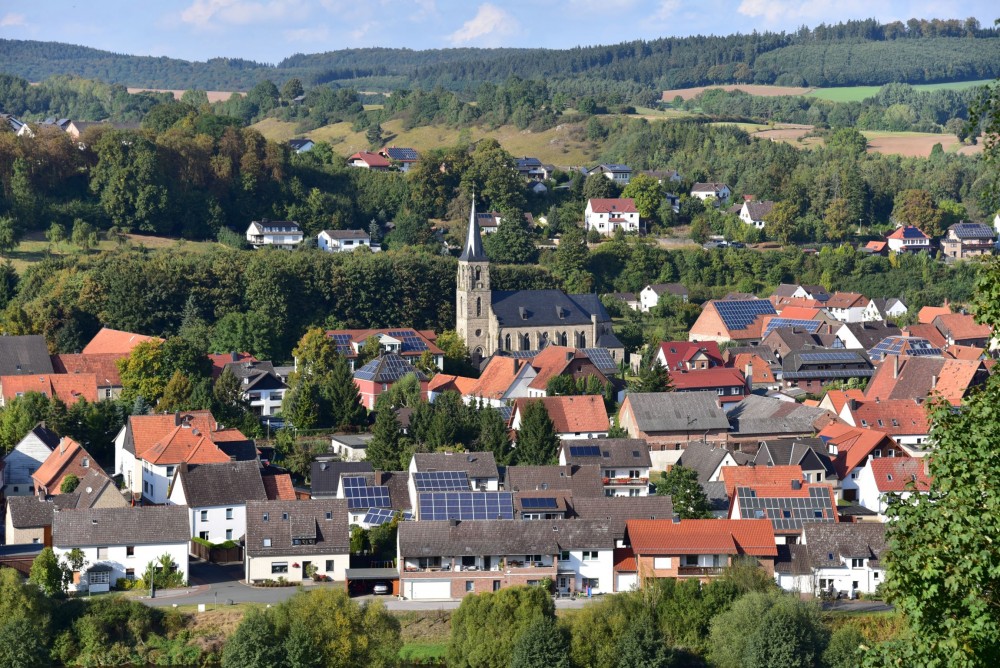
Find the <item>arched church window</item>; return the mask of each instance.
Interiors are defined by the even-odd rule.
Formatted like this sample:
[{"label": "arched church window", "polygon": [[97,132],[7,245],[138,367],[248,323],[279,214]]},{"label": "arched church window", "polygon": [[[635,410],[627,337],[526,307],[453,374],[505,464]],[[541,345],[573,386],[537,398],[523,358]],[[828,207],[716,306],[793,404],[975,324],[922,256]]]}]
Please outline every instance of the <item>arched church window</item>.
[{"label": "arched church window", "polygon": [[480,297],[477,297],[476,302],[476,316],[479,317],[482,315],[482,301]]},{"label": "arched church window", "polygon": [[475,279],[477,283],[481,280],[481,267],[476,266],[478,267],[475,267]]},{"label": "arched church window", "polygon": [[504,349],[508,351],[512,350],[511,349],[511,338],[510,334],[506,334],[504,338]]},{"label": "arched church window", "polygon": [[526,351],[530,350],[530,335],[526,333],[522,336],[521,346],[521,350]]}]

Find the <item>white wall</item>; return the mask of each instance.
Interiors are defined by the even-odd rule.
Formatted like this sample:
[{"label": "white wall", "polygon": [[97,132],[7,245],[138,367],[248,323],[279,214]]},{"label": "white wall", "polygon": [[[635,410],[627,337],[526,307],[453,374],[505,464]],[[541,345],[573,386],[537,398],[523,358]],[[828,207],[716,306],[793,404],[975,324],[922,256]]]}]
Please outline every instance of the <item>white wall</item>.
[{"label": "white wall", "polygon": [[569,550],[569,561],[559,560],[559,577],[562,577],[563,571],[572,570],[574,581],[572,589],[580,593],[585,593],[583,578],[597,579],[599,584],[598,588],[591,592],[595,594],[604,593],[610,593],[614,591],[614,562],[612,549],[585,550],[591,552],[596,551],[598,559],[583,561],[583,550]]},{"label": "white wall", "polygon": [[[246,581],[256,581],[268,579],[277,580],[280,576],[290,581],[305,580],[304,563],[309,562],[316,566],[318,574],[326,575],[337,581],[344,581],[346,577],[346,572],[349,562],[349,554],[315,554],[310,555],[275,556],[259,557],[246,556],[245,573]],[[272,573],[272,564],[286,563],[288,568],[287,573]],[[328,559],[333,561],[333,568],[329,570],[326,568]],[[292,565],[299,564],[298,568]]]},{"label": "white wall", "polygon": [[[228,540],[238,541],[246,534],[246,503],[223,506],[215,506],[194,508],[190,508],[191,528],[192,536],[200,536],[202,532],[208,532],[208,541],[218,543]],[[227,520],[227,511],[230,511],[231,518]],[[202,519],[203,511],[208,519]],[[227,536],[227,531],[231,531],[231,536]]]},{"label": "white wall", "polygon": [[52,452],[33,432],[29,432],[13,450],[4,458],[3,481],[3,491],[5,496],[26,496],[33,494],[34,484],[31,474],[38,470]]},{"label": "white wall", "polygon": [[[126,577],[126,569],[133,569],[136,579],[141,578],[150,561],[158,561],[165,552],[170,554],[179,571],[183,573],[185,584],[188,580],[189,569],[188,556],[188,542],[174,543],[139,545],[134,546],[134,554],[128,557],[126,545],[107,546],[107,558],[97,559],[98,546],[80,548],[86,560],[82,570],[79,586],[71,583],[69,589],[85,591],[87,586],[86,575],[87,569],[98,564],[106,565],[112,567],[111,580],[111,587],[118,579]],[[57,558],[61,558],[72,549],[53,545],[53,550]]]},{"label": "white wall", "polygon": [[142,478],[138,490],[155,504],[166,504],[168,499],[168,487],[177,465],[166,466],[156,465],[140,459]]},{"label": "white wall", "polygon": [[[269,389],[267,390],[249,390],[243,393],[243,398],[250,403],[251,407],[260,409],[260,415],[265,416],[271,416],[280,411],[285,390],[283,389]],[[251,399],[250,394],[258,395],[258,399]]]}]

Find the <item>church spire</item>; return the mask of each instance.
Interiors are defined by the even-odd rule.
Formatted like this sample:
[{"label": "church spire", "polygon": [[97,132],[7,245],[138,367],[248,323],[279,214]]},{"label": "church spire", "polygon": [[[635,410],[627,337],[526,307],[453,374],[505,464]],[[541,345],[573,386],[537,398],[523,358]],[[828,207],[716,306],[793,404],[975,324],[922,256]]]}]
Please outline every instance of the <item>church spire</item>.
[{"label": "church spire", "polygon": [[461,261],[482,262],[487,261],[487,257],[484,250],[478,222],[476,217],[475,198],[473,193],[468,229],[467,232],[467,238],[460,259]]}]

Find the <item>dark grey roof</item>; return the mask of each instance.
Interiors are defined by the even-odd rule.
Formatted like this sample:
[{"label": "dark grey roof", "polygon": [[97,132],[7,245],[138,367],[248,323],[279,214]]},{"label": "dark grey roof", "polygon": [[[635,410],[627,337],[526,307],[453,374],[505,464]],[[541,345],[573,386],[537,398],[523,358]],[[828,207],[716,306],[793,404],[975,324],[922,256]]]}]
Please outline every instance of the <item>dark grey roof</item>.
[{"label": "dark grey roof", "polygon": [[600,336],[596,342],[598,347],[606,349],[615,349],[624,348],[624,344],[620,341],[614,333],[607,333]]},{"label": "dark grey roof", "polygon": [[488,259],[484,250],[480,231],[475,210],[475,200],[473,199],[467,231],[467,235],[463,250],[460,256],[460,261],[477,262],[484,262]]},{"label": "dark grey roof", "polygon": [[672,497],[666,496],[652,495],[643,497],[572,497],[569,501],[573,517],[582,520],[605,520],[609,522],[617,540],[624,539],[626,521],[634,519],[671,519],[673,515]]},{"label": "dark grey roof", "polygon": [[714,391],[694,391],[690,392],[631,393],[627,396],[637,427],[645,433],[666,432],[693,432],[716,429],[728,429],[729,425],[726,414],[718,404],[718,394]]},{"label": "dark grey roof", "polygon": [[953,231],[956,237],[960,239],[981,239],[992,240],[995,236],[994,230],[990,227],[981,223],[972,223],[960,222],[949,227],[949,231]]},{"label": "dark grey roof", "polygon": [[803,536],[808,552],[810,565],[819,568],[842,565],[842,559],[863,558],[878,562],[886,546],[886,524],[879,522],[864,522],[848,523],[807,523],[803,525]]},{"label": "dark grey roof", "polygon": [[102,497],[106,490],[110,494],[117,494],[123,507],[127,504],[124,497],[115,486],[111,478],[104,471],[92,470],[81,478],[75,493],[80,497],[74,507],[78,509],[89,509]]},{"label": "dark grey roof", "polygon": [[763,434],[809,435],[816,431],[815,424],[818,419],[827,414],[825,410],[769,397],[750,395],[733,406],[727,414],[733,430],[733,434],[739,436]]},{"label": "dark grey roof", "polygon": [[97,546],[186,543],[190,540],[190,527],[187,506],[146,506],[140,507],[87,509],[83,510],[64,510],[54,514],[52,527],[53,545],[62,548]]},{"label": "dark grey roof", "polygon": [[449,521],[421,521],[400,523],[398,536],[400,557],[434,556],[493,555],[499,556],[536,554],[553,555],[565,549],[596,548],[613,549],[615,542],[615,535],[610,522],[597,520],[478,520],[453,523]]},{"label": "dark grey roof", "polygon": [[772,201],[764,201],[752,200],[745,203],[750,217],[752,221],[766,221],[766,217],[770,214],[775,203]]},{"label": "dark grey roof", "polygon": [[789,352],[782,360],[782,377],[787,380],[801,379],[858,378],[870,377],[874,372],[873,367],[865,351],[856,349],[830,348],[808,348]]},{"label": "dark grey roof", "polygon": [[53,367],[44,336],[38,335],[10,336],[0,336],[0,375],[53,374]]},{"label": "dark grey roof", "polygon": [[[258,557],[291,555],[347,555],[350,550],[350,535],[346,499],[314,499],[290,501],[248,501],[247,506],[247,526],[245,549],[249,556]],[[310,541],[305,544],[295,544],[303,540]],[[265,548],[265,540],[269,540],[270,546]]]},{"label": "dark grey roof", "polygon": [[60,440],[60,436],[45,426],[44,423],[40,423],[31,429],[29,433],[32,433],[50,449],[54,449]]},{"label": "dark grey roof", "polygon": [[778,556],[775,562],[774,567],[776,572],[793,575],[810,575],[812,571],[809,564],[809,552],[807,546],[802,544],[792,544],[790,545],[778,545]]},{"label": "dark grey roof", "polygon": [[370,239],[370,235],[366,232],[362,230],[350,229],[345,230],[325,230],[322,232],[332,239]]},{"label": "dark grey roof", "polygon": [[603,497],[604,491],[600,467],[596,466],[523,465],[507,467],[504,488],[508,491],[550,490],[557,491],[569,491],[575,497]]},{"label": "dark grey roof", "polygon": [[373,475],[372,478],[372,485],[388,486],[391,506],[394,510],[405,511],[412,510],[410,500],[408,487],[409,475],[409,471],[389,471],[385,472],[380,472],[380,479]]},{"label": "dark grey roof", "polygon": [[183,466],[178,469],[175,484],[181,484],[187,505],[193,508],[242,504],[249,500],[267,500],[258,462],[252,461],[244,461],[213,464],[191,465],[185,471]]},{"label": "dark grey roof", "polygon": [[216,443],[216,446],[234,461],[258,461],[258,450],[253,440],[246,440],[244,441],[228,441]]},{"label": "dark grey roof", "polygon": [[858,340],[865,350],[870,350],[876,346],[881,341],[890,336],[902,336],[900,328],[891,322],[879,321],[874,322],[852,323],[845,323],[843,326],[853,334]]},{"label": "dark grey roof", "polygon": [[492,291],[492,309],[501,327],[516,327],[590,325],[592,321],[591,315],[596,314],[599,322],[609,322],[610,318],[597,295],[569,295],[559,290]]},{"label": "dark grey roof", "polygon": [[391,383],[399,380],[408,374],[414,374],[419,380],[424,381],[428,380],[427,374],[414,366],[405,358],[394,352],[384,352],[376,358],[370,361],[354,372],[354,378],[364,380],[368,380],[378,383]]},{"label": "dark grey roof", "polygon": [[774,346],[779,341],[787,348],[791,350],[801,350],[811,346],[816,347],[834,346],[837,339],[834,334],[811,333],[800,328],[792,327],[777,327],[771,329],[763,339],[767,342],[761,348],[766,349],[770,346]]},{"label": "dark grey roof", "polygon": [[244,392],[255,390],[286,389],[286,385],[278,378],[270,361],[242,361],[240,362],[230,362],[225,365],[241,382],[241,387]]},{"label": "dark grey roof", "polygon": [[780,368],[780,362],[770,348],[764,345],[759,346],[735,346],[727,348],[725,352],[728,360],[732,360],[737,354],[752,354],[757,355],[763,359],[773,368]]},{"label": "dark grey roof", "polygon": [[650,288],[656,295],[661,296],[666,293],[681,297],[688,295],[689,291],[682,283],[666,283],[664,284],[651,284],[646,287]]},{"label": "dark grey roof", "polygon": [[307,138],[302,138],[298,139],[291,139],[287,141],[290,147],[297,150],[302,148],[307,145],[313,143],[313,141]]},{"label": "dark grey roof", "polygon": [[416,471],[420,472],[443,471],[464,471],[471,478],[498,478],[499,474],[493,452],[484,452],[454,453],[417,453],[413,455],[416,465]]},{"label": "dark grey roof", "polygon": [[701,483],[702,488],[709,502],[709,509],[712,511],[728,511],[730,505],[725,482],[721,481],[705,482]]},{"label": "dark grey roof", "polygon": [[336,495],[342,475],[373,473],[374,469],[369,462],[344,462],[319,460],[311,463],[310,478],[313,497],[332,497]]},{"label": "dark grey roof", "polygon": [[401,162],[416,162],[419,158],[419,154],[415,149],[406,147],[399,147],[391,146],[383,148],[383,152],[388,159],[395,160]]},{"label": "dark grey roof", "polygon": [[[648,444],[645,440],[625,438],[618,439],[603,438],[599,439],[568,439],[562,441],[562,449],[565,454],[566,464],[585,465],[590,464],[606,467],[651,467],[651,461]],[[595,447],[599,450],[595,456],[582,456],[575,449],[583,446]]]},{"label": "dark grey roof", "polygon": [[787,494],[768,491],[766,496],[758,496],[754,488],[738,486],[735,491],[735,499],[743,519],[770,519],[775,533],[801,533],[804,524],[808,522],[837,523],[838,519],[836,508],[830,492],[831,488],[823,485],[808,488],[808,496],[803,497],[799,494]]},{"label": "dark grey roof", "polygon": [[827,477],[836,475],[836,469],[834,468],[826,446],[820,438],[799,438],[797,439],[773,439],[762,444],[754,459],[754,464],[771,466],[798,465],[804,470],[811,471],[823,469]]},{"label": "dark grey roof", "polygon": [[13,527],[19,529],[38,528],[51,525],[54,511],[58,509],[75,508],[79,500],[79,494],[73,493],[50,496],[45,499],[40,499],[35,496],[12,496],[7,499],[8,512],[10,516]]},{"label": "dark grey roof", "polygon": [[723,447],[718,447],[714,443],[696,442],[689,442],[677,461],[678,465],[694,470],[698,475],[699,482],[706,483],[728,454],[740,465],[746,464],[749,458],[743,453],[737,451],[733,452]]}]

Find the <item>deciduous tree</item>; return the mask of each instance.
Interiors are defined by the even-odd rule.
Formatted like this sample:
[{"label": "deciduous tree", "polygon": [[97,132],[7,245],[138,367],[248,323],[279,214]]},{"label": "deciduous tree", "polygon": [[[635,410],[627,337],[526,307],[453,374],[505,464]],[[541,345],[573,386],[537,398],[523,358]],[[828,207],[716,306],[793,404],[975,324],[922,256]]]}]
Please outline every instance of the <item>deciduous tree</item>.
[{"label": "deciduous tree", "polygon": [[661,478],[656,484],[656,494],[661,495],[667,495],[671,497],[674,512],[678,514],[682,519],[702,519],[711,517],[710,506],[706,495],[697,477],[697,472],[692,469],[679,465],[675,465],[667,472],[661,473]]}]

